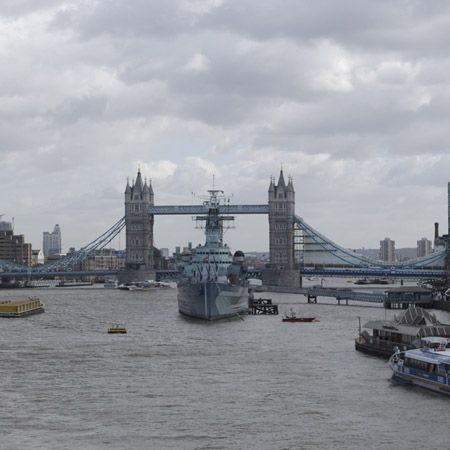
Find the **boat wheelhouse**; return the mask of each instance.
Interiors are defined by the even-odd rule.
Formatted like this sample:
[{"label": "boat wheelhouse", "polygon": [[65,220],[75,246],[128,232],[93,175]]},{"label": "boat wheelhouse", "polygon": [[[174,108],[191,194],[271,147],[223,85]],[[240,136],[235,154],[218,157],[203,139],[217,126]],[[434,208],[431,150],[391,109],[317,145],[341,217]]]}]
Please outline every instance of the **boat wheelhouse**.
[{"label": "boat wheelhouse", "polygon": [[450,340],[446,338],[431,336],[422,339],[423,348],[409,350],[402,352],[398,350],[392,355],[389,361],[389,365],[393,373],[393,379],[409,383],[440,393],[450,395],[450,350],[448,347]]},{"label": "boat wheelhouse", "polygon": [[[429,336],[446,337],[450,337],[450,325],[439,322],[435,315],[425,310],[424,308],[411,305],[409,308],[393,320],[381,320],[369,321],[363,326],[366,330],[360,331],[359,335],[355,340],[355,346],[356,350],[388,358],[393,354],[396,346],[403,351],[419,347],[421,338]],[[367,329],[372,329],[372,335],[367,330]]]}]

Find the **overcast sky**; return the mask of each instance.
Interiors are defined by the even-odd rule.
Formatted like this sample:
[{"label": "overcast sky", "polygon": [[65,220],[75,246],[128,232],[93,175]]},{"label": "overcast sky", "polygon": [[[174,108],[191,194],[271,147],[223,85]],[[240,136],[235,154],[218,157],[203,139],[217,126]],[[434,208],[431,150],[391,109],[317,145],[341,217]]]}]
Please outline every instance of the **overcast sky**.
[{"label": "overcast sky", "polygon": [[[447,183],[450,179],[450,5],[449,1],[287,0],[127,0],[0,0],[0,213],[5,221],[15,217],[15,229],[37,248],[42,248],[42,231],[51,231],[56,222],[61,225],[64,248],[81,246],[97,237],[123,215],[123,194],[127,177],[134,178],[139,165],[143,175],[152,180],[156,204],[193,204],[192,192],[199,194],[211,187],[213,173],[217,185],[233,196],[234,203],[265,203],[270,176],[278,176],[280,167],[295,180],[297,215],[342,246],[375,248],[386,235],[395,240],[397,247],[414,246],[422,236],[432,237],[435,220],[447,227]],[[239,217],[226,239],[233,249],[262,250],[268,249],[268,222],[266,216]],[[173,248],[191,239],[195,245],[203,239],[189,217],[156,217],[155,246]]]}]

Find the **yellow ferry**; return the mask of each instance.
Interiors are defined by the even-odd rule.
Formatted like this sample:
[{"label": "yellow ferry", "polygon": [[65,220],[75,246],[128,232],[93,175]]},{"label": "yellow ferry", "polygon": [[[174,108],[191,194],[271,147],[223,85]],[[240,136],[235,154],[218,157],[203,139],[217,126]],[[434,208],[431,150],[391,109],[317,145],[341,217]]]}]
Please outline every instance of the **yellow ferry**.
[{"label": "yellow ferry", "polygon": [[111,326],[108,329],[108,333],[111,334],[123,334],[127,333],[127,330],[125,326],[123,325],[116,324]]},{"label": "yellow ferry", "polygon": [[31,297],[31,298],[23,300],[0,300],[0,317],[20,317],[40,313],[44,312],[43,305],[39,299],[35,297]]}]

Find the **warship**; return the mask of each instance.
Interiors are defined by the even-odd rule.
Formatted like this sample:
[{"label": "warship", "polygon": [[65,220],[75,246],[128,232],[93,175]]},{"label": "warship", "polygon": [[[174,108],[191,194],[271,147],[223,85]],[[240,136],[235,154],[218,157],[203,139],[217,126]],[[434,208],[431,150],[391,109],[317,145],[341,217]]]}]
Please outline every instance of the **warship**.
[{"label": "warship", "polygon": [[203,216],[197,216],[196,220],[205,233],[205,244],[194,248],[189,261],[184,265],[178,285],[178,302],[179,312],[185,316],[212,321],[225,318],[238,317],[243,313],[247,313],[248,307],[247,283],[245,279],[244,258],[243,252],[237,251],[232,255],[229,247],[223,243],[223,237],[224,227],[229,228],[235,217],[221,214],[221,210],[226,211],[226,199],[221,190],[208,190],[208,198],[203,204],[209,211]]}]

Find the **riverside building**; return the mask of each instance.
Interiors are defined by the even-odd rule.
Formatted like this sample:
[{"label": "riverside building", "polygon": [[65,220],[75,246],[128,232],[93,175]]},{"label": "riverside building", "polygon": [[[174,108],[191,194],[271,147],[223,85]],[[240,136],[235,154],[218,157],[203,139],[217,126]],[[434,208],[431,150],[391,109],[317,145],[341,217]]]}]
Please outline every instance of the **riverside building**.
[{"label": "riverside building", "polygon": [[27,266],[31,265],[32,259],[32,251],[31,244],[25,242],[24,235],[15,235],[12,229],[0,230],[0,259],[13,262],[19,264],[27,265]]},{"label": "riverside building", "polygon": [[125,268],[125,253],[126,252],[109,248],[105,249],[96,250],[94,254],[87,259],[81,263],[81,270],[91,271],[92,270],[119,270]]}]

